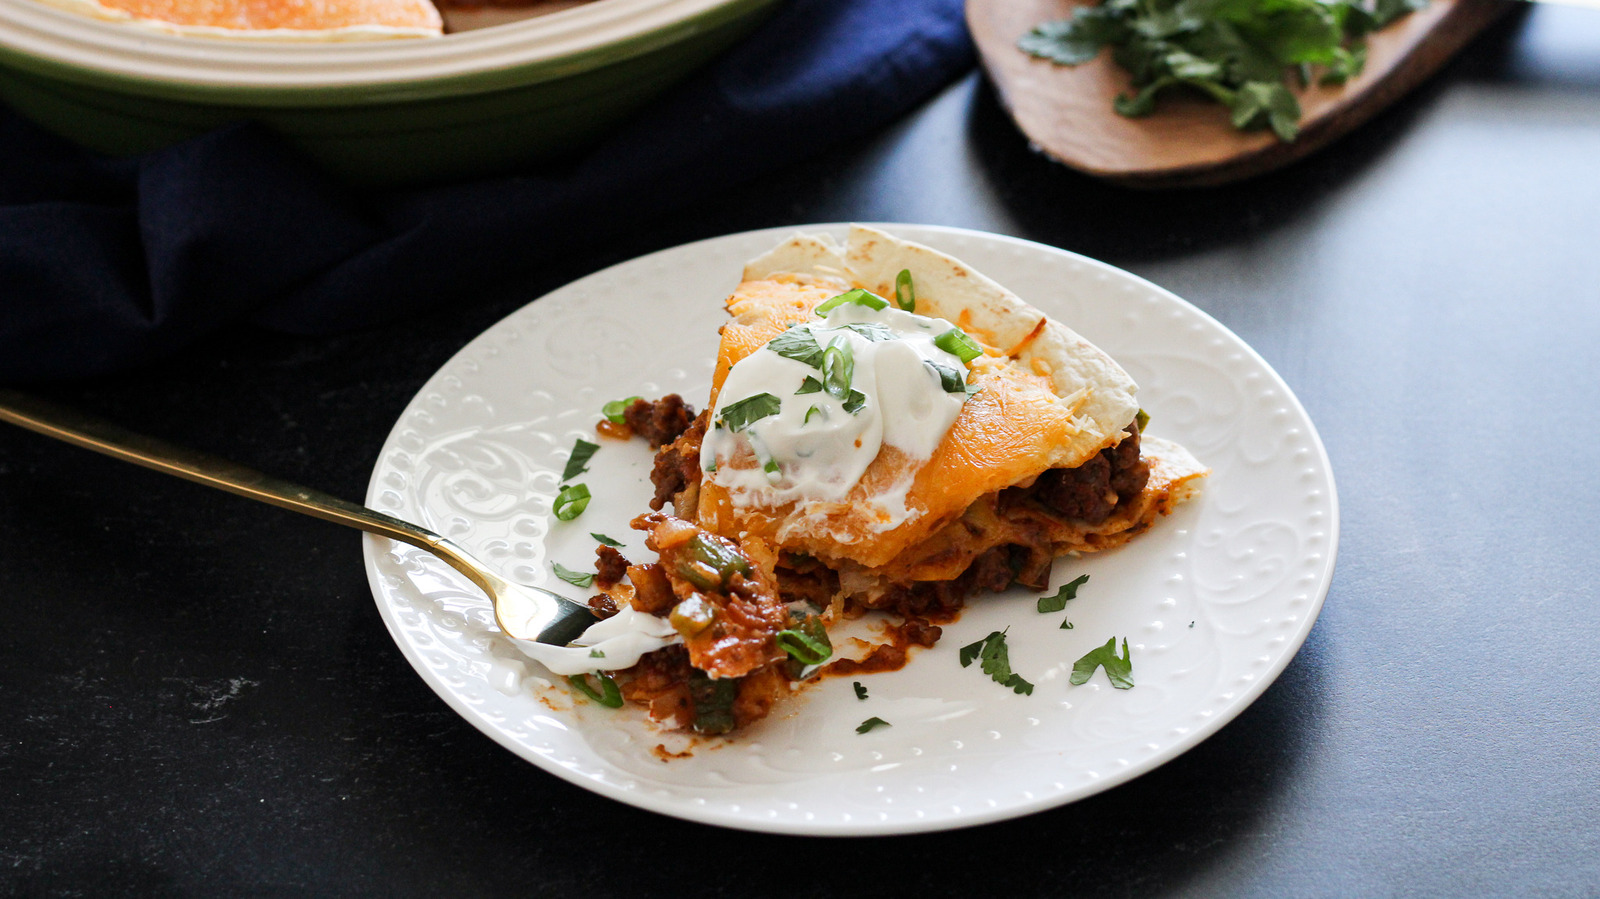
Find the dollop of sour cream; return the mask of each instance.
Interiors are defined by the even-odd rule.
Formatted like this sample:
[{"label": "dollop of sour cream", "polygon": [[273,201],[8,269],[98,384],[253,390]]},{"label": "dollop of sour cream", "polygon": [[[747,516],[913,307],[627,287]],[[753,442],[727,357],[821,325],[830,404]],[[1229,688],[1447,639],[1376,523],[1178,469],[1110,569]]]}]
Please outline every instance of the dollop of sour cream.
[{"label": "dollop of sour cream", "polygon": [[[734,505],[779,505],[794,501],[840,502],[847,497],[885,445],[895,447],[913,460],[927,460],[943,439],[966,401],[967,364],[935,341],[955,328],[950,322],[893,308],[847,303],[829,310],[818,322],[798,326],[736,363],[724,380],[712,418],[714,425],[701,445],[701,465],[707,476],[726,489]],[[883,506],[885,527],[906,520],[905,497],[908,481],[867,500]],[[808,352],[808,336],[818,350],[840,349],[829,363]],[[847,386],[841,389],[839,357],[849,357]],[[759,418],[747,422],[750,407],[733,408],[756,397]]]}]

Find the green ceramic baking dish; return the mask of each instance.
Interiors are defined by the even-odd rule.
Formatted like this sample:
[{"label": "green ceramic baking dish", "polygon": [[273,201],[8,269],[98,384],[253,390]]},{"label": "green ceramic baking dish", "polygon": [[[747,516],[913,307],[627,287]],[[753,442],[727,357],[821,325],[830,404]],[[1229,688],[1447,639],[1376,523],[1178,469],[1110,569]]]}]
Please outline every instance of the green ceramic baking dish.
[{"label": "green ceramic baking dish", "polygon": [[177,35],[75,15],[29,0],[0,0],[0,100],[54,132],[104,153],[125,154],[146,151],[240,120],[262,121],[336,176],[358,184],[416,184],[489,174],[572,153],[596,138],[753,27],[778,0],[602,0],[522,21],[431,38],[323,43],[233,41]]}]

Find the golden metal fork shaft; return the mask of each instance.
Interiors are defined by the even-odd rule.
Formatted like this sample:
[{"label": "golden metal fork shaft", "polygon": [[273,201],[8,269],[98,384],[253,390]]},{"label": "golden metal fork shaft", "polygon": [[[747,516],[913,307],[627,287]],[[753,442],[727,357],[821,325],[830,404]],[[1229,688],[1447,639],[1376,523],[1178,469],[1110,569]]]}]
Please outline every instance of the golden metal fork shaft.
[{"label": "golden metal fork shaft", "polygon": [[0,388],[0,420],[112,457],[269,504],[403,542],[434,553],[491,595],[495,597],[504,582],[454,543],[426,529],[323,492],[267,475],[229,460],[139,434],[81,412],[15,390]]}]

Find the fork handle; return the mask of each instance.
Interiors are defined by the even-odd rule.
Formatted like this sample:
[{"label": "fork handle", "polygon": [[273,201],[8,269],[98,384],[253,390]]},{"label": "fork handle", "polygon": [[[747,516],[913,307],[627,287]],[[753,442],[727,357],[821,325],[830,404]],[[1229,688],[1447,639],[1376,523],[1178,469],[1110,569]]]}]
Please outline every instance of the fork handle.
[{"label": "fork handle", "polygon": [[134,432],[93,416],[13,389],[0,388],[0,420],[95,452],[258,501],[403,542],[435,554],[494,597],[503,582],[454,543],[432,531],[323,492],[265,474],[231,461]]}]

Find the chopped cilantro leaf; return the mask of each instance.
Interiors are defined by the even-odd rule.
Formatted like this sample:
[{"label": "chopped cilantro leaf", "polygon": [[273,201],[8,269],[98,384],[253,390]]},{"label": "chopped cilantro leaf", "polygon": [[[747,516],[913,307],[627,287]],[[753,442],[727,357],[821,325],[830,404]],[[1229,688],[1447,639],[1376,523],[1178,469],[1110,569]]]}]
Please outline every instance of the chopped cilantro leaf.
[{"label": "chopped cilantro leaf", "polygon": [[817,378],[806,375],[799,390],[797,390],[795,395],[803,395],[822,392],[822,384]]},{"label": "chopped cilantro leaf", "polygon": [[860,323],[850,323],[842,326],[860,335],[871,341],[877,342],[893,340],[897,338],[893,330],[882,324],[871,322],[864,322]]},{"label": "chopped cilantro leaf", "polygon": [[821,368],[823,351],[810,331],[802,327],[793,327],[767,343],[766,348],[784,357],[798,361],[814,368]]},{"label": "chopped cilantro leaf", "polygon": [[556,518],[562,521],[569,521],[575,519],[586,509],[591,497],[589,490],[584,484],[567,485],[557,494],[552,509]]},{"label": "chopped cilantro leaf", "polygon": [[589,654],[589,658],[605,658],[605,654],[603,651],[596,649],[592,649]]},{"label": "chopped cilantro leaf", "polygon": [[1141,433],[1145,430],[1151,417],[1142,408],[1138,410],[1135,421],[1136,428]]},{"label": "chopped cilantro leaf", "polygon": [[1117,96],[1113,109],[1125,116],[1145,116],[1155,109],[1158,96],[1173,88],[1208,97],[1229,108],[1232,125],[1243,130],[1269,128],[1285,143],[1297,137],[1301,109],[1286,80],[1292,75],[1304,87],[1314,82],[1340,84],[1360,73],[1366,61],[1365,35],[1425,6],[1428,0],[1182,0],[1146,3],[1129,0],[1104,0],[1097,6],[1079,8],[1071,18],[1042,23],[1020,39],[1017,46],[1029,54],[1063,65],[1079,65],[1095,58],[1104,47],[1113,46],[1112,59],[1131,74],[1135,93]]},{"label": "chopped cilantro leaf", "polygon": [[1049,613],[1061,611],[1065,608],[1067,602],[1076,598],[1077,589],[1089,580],[1089,575],[1085,574],[1062,586],[1056,595],[1047,597],[1040,597],[1037,602],[1037,610],[1041,613]]},{"label": "chopped cilantro leaf", "polygon": [[595,577],[594,573],[584,573],[571,570],[558,563],[552,562],[553,571],[559,579],[580,588],[588,588],[592,586]]},{"label": "chopped cilantro leaf", "polygon": [[587,674],[572,675],[568,677],[569,683],[590,699],[608,708],[621,708],[623,704],[620,690],[615,682],[609,675],[597,672],[595,676],[600,682],[603,692],[597,692],[590,686]]},{"label": "chopped cilantro leaf", "polygon": [[855,695],[858,700],[866,700],[868,697],[868,693],[867,688],[862,685],[859,681],[852,682],[852,684]]},{"label": "chopped cilantro leaf", "polygon": [[587,463],[598,449],[600,445],[578,438],[567,462],[561,478],[561,482],[567,482],[588,470]]},{"label": "chopped cilantro leaf", "polygon": [[1103,667],[1113,687],[1117,689],[1128,689],[1134,686],[1131,676],[1131,658],[1126,638],[1123,639],[1120,658],[1116,651],[1116,638],[1112,637],[1105,644],[1086,654],[1074,663],[1070,681],[1074,685],[1084,684],[1090,679],[1098,667]]},{"label": "chopped cilantro leaf", "polygon": [[1009,655],[1004,631],[990,632],[987,637],[961,648],[959,655],[962,666],[967,667],[975,660],[980,661],[980,669],[995,681],[1019,694],[1032,694],[1034,686],[1010,670]]},{"label": "chopped cilantro leaf", "polygon": [[622,547],[624,544],[603,534],[591,532],[590,536],[601,544],[615,548]]},{"label": "chopped cilantro leaf", "polygon": [[924,360],[925,364],[931,368],[940,379],[941,388],[948,393],[964,393],[967,386],[961,373],[957,369],[928,360]]},{"label": "chopped cilantro leaf", "polygon": [[855,390],[850,390],[848,398],[844,402],[843,407],[844,411],[850,414],[855,414],[861,410],[866,405],[867,397],[862,393]]},{"label": "chopped cilantro leaf", "polygon": [[863,734],[877,727],[882,726],[887,727],[892,726],[890,723],[878,717],[874,716],[861,723],[856,729],[856,734]]},{"label": "chopped cilantro leaf", "polygon": [[1063,620],[1062,624],[1060,625],[1059,629],[1074,629],[1075,625],[1069,620]]},{"label": "chopped cilantro leaf", "polygon": [[763,392],[723,407],[722,413],[719,419],[732,431],[736,432],[744,430],[757,420],[779,413],[780,400],[772,394]]}]

